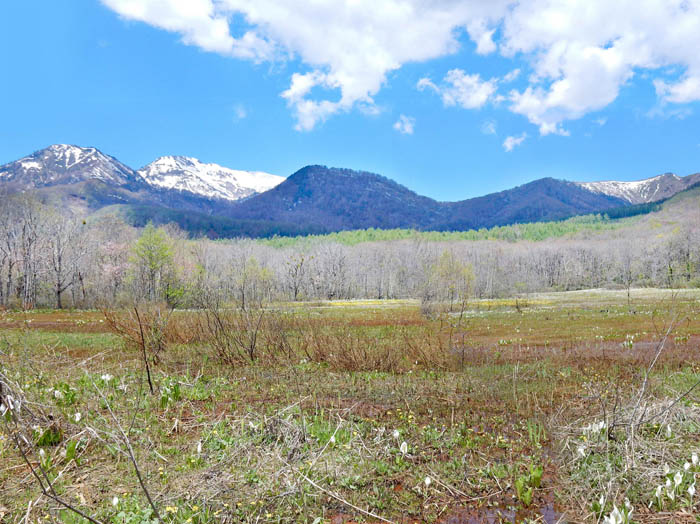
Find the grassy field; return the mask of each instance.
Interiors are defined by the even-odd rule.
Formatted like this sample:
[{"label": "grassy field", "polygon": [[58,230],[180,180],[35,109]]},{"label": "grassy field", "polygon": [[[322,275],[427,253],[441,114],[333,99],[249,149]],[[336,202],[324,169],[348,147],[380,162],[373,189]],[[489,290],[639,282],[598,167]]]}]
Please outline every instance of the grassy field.
[{"label": "grassy field", "polygon": [[[16,409],[5,412],[0,443],[0,522],[86,522],[43,493],[32,470],[52,486],[50,493],[103,523],[171,523],[237,522],[445,522],[601,522],[617,509],[621,522],[698,522],[698,495],[693,493],[700,466],[700,387],[699,292],[634,290],[628,299],[627,292],[596,291],[540,295],[495,301],[472,301],[462,310],[425,316],[415,301],[279,304],[260,340],[274,340],[278,351],[259,349],[255,362],[223,358],[214,341],[190,334],[198,312],[176,312],[170,320],[173,330],[157,357],[149,356],[154,392],[150,393],[139,348],[114,332],[102,312],[0,312],[0,360],[6,406],[9,387]],[[139,474],[153,502],[154,511],[139,481]]]}]

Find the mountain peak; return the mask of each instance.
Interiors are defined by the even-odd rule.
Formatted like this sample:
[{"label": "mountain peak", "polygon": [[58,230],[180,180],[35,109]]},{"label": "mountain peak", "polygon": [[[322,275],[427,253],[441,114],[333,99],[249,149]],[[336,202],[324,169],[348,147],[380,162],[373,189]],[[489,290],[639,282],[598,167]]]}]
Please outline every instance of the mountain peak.
[{"label": "mountain peak", "polygon": [[604,194],[622,199],[630,204],[639,204],[660,201],[686,189],[700,180],[700,175],[691,175],[684,177],[680,177],[674,173],[669,172],[649,178],[636,181],[608,181],[576,183],[581,187],[595,193]]},{"label": "mountain peak", "polygon": [[285,178],[266,173],[235,170],[224,167],[214,163],[203,163],[198,158],[183,156],[163,156],[139,170],[138,174],[151,186],[172,190],[183,191],[213,199],[235,201],[272,188],[282,182]]},{"label": "mountain peak", "polygon": [[66,144],[54,144],[16,161],[0,167],[0,179],[7,182],[14,183],[25,188],[32,188],[77,183],[89,180],[98,180],[119,186],[125,185],[138,181],[133,170],[112,157],[103,153],[94,147],[87,148]]}]

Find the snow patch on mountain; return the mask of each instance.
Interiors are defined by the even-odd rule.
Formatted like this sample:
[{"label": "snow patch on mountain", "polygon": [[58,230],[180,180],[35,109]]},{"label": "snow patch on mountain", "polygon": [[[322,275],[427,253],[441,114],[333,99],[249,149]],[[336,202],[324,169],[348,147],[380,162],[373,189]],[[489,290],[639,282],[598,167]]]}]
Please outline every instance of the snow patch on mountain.
[{"label": "snow patch on mountain", "polygon": [[0,178],[10,182],[16,182],[28,188],[60,184],[70,184],[92,179],[101,180],[108,183],[119,185],[124,185],[134,180],[134,171],[114,158],[104,154],[95,148],[85,148],[64,144],[55,144],[19,160],[0,167]]},{"label": "snow patch on mountain", "polygon": [[42,169],[42,165],[38,162],[33,160],[21,160],[20,163],[21,168],[27,170],[38,170]]},{"label": "snow patch on mountain", "polygon": [[610,181],[575,183],[581,187],[595,193],[603,194],[619,198],[631,204],[654,202],[671,196],[687,188],[695,181],[694,177],[680,177],[672,173],[667,173],[647,179],[638,181]]},{"label": "snow patch on mountain", "polygon": [[210,198],[234,201],[271,189],[281,183],[286,178],[266,173],[235,170],[212,163],[204,163],[195,158],[179,156],[167,156],[157,159],[137,172],[146,183],[152,186],[166,189],[184,191]]}]

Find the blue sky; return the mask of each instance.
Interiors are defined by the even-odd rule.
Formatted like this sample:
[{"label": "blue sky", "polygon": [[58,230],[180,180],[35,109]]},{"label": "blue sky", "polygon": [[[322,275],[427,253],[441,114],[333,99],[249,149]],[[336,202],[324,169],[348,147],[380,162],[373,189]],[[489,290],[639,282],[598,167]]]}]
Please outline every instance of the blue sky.
[{"label": "blue sky", "polygon": [[[421,0],[318,0],[312,8],[287,0],[113,0],[25,0],[0,6],[0,121],[0,165],[56,142],[95,146],[136,168],[166,154],[188,155],[237,169],[260,170],[285,176],[310,163],[380,172],[418,192],[442,200],[456,200],[498,191],[545,176],[583,181],[608,179],[633,180],[671,171],[684,175],[700,171],[698,104],[700,97],[700,6],[697,2],[647,1],[645,16],[623,16],[625,0],[613,13],[603,0],[588,0],[585,16],[578,12],[580,1],[536,0],[512,3],[435,0],[428,9]],[[602,21],[620,19],[609,29]]]}]

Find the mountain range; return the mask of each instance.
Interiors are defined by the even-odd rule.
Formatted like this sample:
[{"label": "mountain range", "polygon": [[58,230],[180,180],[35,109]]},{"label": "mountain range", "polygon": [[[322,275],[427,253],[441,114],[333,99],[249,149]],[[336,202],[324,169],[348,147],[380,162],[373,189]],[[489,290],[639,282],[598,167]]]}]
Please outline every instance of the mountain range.
[{"label": "mountain range", "polygon": [[287,178],[261,172],[240,171],[182,156],[164,156],[136,171],[98,149],[66,145],[54,145],[0,167],[0,187],[9,192],[33,191],[43,199],[84,214],[107,210],[120,213],[137,226],[148,222],[174,222],[192,233],[213,236],[259,236],[319,233],[350,229],[379,228],[411,228],[423,230],[461,230],[537,221],[557,220],[580,214],[597,213],[661,201],[700,182],[700,173],[682,177],[669,173],[638,181],[571,182],[552,178],[544,178],[501,192],[455,202],[440,202],[418,194],[383,176],[367,172],[313,165],[304,167]]}]

